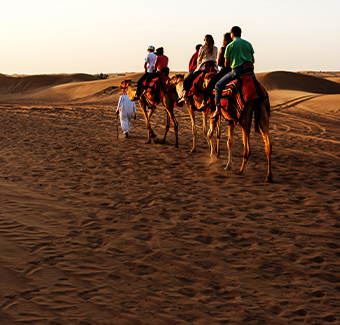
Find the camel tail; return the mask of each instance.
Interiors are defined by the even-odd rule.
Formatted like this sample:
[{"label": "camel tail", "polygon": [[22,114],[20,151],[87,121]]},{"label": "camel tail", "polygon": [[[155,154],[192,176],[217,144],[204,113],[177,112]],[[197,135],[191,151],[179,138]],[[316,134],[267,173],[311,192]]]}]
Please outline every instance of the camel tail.
[{"label": "camel tail", "polygon": [[255,132],[260,135],[261,135],[260,126],[261,113],[260,110],[260,104],[259,100],[255,100],[253,106],[254,115],[255,123],[254,122],[255,128]]},{"label": "camel tail", "polygon": [[255,119],[255,132],[259,135],[267,134],[269,131],[269,116],[267,111],[265,107],[261,102],[260,100],[256,100],[254,103],[254,107],[253,107]]}]

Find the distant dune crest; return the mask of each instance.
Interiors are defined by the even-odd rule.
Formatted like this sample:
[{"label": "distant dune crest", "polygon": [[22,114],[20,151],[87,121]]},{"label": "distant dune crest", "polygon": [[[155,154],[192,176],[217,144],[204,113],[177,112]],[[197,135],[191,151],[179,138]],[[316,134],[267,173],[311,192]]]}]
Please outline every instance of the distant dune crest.
[{"label": "distant dune crest", "polygon": [[[55,100],[68,102],[76,100],[85,102],[88,101],[93,101],[95,96],[97,101],[108,101],[112,100],[112,93],[104,91],[111,87],[118,87],[120,82],[127,77],[136,82],[143,73],[139,72],[137,73],[111,74],[110,78],[103,80],[93,75],[80,73],[76,74],[62,74],[40,75],[18,76],[7,76],[0,73],[0,93],[2,100],[13,101],[28,99],[33,99],[37,101]],[[308,72],[299,73],[283,71],[277,71],[273,72],[256,74],[257,78],[268,91],[275,90],[289,90],[323,94],[340,94],[340,85],[338,82],[340,77],[340,73],[335,72],[324,76],[320,73]],[[102,92],[105,95],[99,97],[95,95]]]},{"label": "distant dune crest", "polygon": [[309,75],[303,73],[299,73],[283,71],[276,71],[263,74],[258,74],[257,77],[260,82],[268,91],[273,90],[291,90],[308,92],[312,93],[329,94],[340,94],[340,84],[327,79]]}]

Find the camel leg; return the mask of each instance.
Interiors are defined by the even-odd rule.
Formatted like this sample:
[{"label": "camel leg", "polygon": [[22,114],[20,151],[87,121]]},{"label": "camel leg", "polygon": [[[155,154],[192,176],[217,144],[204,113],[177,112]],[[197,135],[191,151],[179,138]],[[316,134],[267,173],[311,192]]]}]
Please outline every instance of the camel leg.
[{"label": "camel leg", "polygon": [[253,106],[254,101],[247,103],[244,109],[240,122],[239,121],[242,130],[243,138],[244,149],[243,156],[243,161],[241,167],[239,171],[235,172],[235,174],[240,175],[242,175],[246,164],[251,154],[250,149],[249,139],[250,133],[251,124],[252,120]]},{"label": "camel leg", "polygon": [[263,137],[265,144],[265,150],[267,158],[268,164],[268,168],[267,175],[265,181],[266,182],[272,183],[273,182],[273,178],[271,168],[271,162],[272,146],[270,142],[269,134],[267,133],[263,135]]},{"label": "camel leg", "polygon": [[170,124],[170,117],[168,112],[166,110],[167,119],[166,124],[164,137],[161,143],[164,144],[165,142],[166,136],[168,132]]},{"label": "camel leg", "polygon": [[148,119],[149,123],[149,130],[150,136],[151,138],[155,138],[156,136],[156,135],[153,131],[151,127],[151,117],[153,114],[156,108],[157,107],[151,107],[153,108],[149,109]]},{"label": "camel leg", "polygon": [[178,123],[174,115],[173,110],[171,110],[170,113],[170,118],[172,122],[174,127],[175,135],[176,140],[175,147],[178,148]]},{"label": "camel leg", "polygon": [[225,170],[232,170],[232,172],[235,168],[233,166],[233,157],[232,152],[234,144],[234,133],[235,125],[233,120],[229,121],[228,132],[228,139],[227,143],[228,151],[228,160]]},{"label": "camel leg", "polygon": [[273,178],[271,168],[271,162],[272,146],[270,141],[269,132],[269,117],[266,109],[261,103],[260,108],[260,122],[259,120],[260,131],[264,141],[265,145],[265,150],[267,158],[268,164],[268,168],[267,175],[265,181],[266,182],[273,182]]},{"label": "camel leg", "polygon": [[210,140],[208,136],[207,127],[207,116],[204,111],[203,113],[202,111],[203,125],[203,133],[206,140],[208,144],[209,147],[210,144]]},{"label": "camel leg", "polygon": [[216,119],[210,119],[210,127],[209,131],[207,135],[210,142],[210,152],[211,150],[210,158],[211,156],[210,164],[213,164],[217,162],[218,160],[217,155],[215,150],[214,141],[213,142],[214,136],[213,136],[216,126],[217,122]]},{"label": "camel leg", "polygon": [[[166,108],[168,119],[169,121],[170,119],[174,127],[176,143],[175,142],[175,147],[178,148],[178,123],[175,117],[172,109],[170,110]],[[169,123],[168,121],[167,123]],[[169,127],[168,128],[169,130]],[[164,139],[165,141],[165,138]]]},{"label": "camel leg", "polygon": [[235,174],[240,175],[242,175],[246,164],[250,156],[250,150],[249,139],[249,135],[250,133],[246,131],[248,130],[242,129],[243,138],[244,150],[243,157],[243,161],[240,170],[235,172]]},{"label": "camel leg", "polygon": [[167,127],[165,135],[163,140],[165,141],[165,138],[167,133],[169,129],[170,119],[174,127],[176,143],[175,141],[175,147],[178,148],[178,124],[174,114],[174,105],[175,99],[174,99],[172,94],[168,93],[169,94],[166,94],[163,100],[163,104],[167,113]]},{"label": "camel leg", "polygon": [[221,130],[221,116],[219,116],[218,119],[216,126],[216,150],[217,158],[221,157],[220,156],[220,146]]},{"label": "camel leg", "polygon": [[151,137],[156,137],[151,127],[150,119],[155,109],[155,107],[154,107],[147,112],[147,105],[145,100],[142,99],[139,101],[140,105],[140,106],[145,118],[147,131],[148,133],[148,138],[146,143],[151,143]]},{"label": "camel leg", "polygon": [[151,128],[149,120],[149,115],[146,109],[146,104],[144,100],[142,99],[138,101],[140,102],[139,103],[144,116],[145,117],[146,127],[148,135],[147,143],[151,143],[151,139],[150,137],[151,133],[150,130]]},{"label": "camel leg", "polygon": [[197,133],[195,117],[195,113],[190,104],[187,105],[189,114],[191,119],[192,125],[193,144],[193,146],[190,152],[191,153],[195,153],[196,151],[196,139]]}]

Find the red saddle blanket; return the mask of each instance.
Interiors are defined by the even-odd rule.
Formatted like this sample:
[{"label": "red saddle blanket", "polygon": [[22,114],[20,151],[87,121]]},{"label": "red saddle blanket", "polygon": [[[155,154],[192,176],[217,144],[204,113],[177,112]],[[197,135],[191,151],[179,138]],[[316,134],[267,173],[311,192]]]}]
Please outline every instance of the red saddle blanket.
[{"label": "red saddle blanket", "polygon": [[[150,94],[150,98],[153,103],[154,103],[156,107],[163,99],[166,92],[172,91],[172,87],[175,87],[169,83],[170,80],[168,76],[162,75],[160,76],[152,79],[149,83],[148,87],[146,91]],[[145,86],[145,80],[142,85]]]},{"label": "red saddle blanket", "polygon": [[190,89],[187,94],[187,97],[194,96],[192,95],[199,96],[203,93],[204,93],[205,88],[204,87],[204,78],[205,74],[202,70],[202,73],[197,76],[194,80]]},{"label": "red saddle blanket", "polygon": [[246,103],[252,100],[256,99],[260,99],[263,104],[266,108],[269,115],[270,115],[270,106],[269,97],[267,92],[252,74],[245,74],[247,75],[242,75],[236,79],[228,83],[222,93],[221,99],[221,103],[222,113],[227,120],[228,115],[232,117],[237,122],[241,116]]}]

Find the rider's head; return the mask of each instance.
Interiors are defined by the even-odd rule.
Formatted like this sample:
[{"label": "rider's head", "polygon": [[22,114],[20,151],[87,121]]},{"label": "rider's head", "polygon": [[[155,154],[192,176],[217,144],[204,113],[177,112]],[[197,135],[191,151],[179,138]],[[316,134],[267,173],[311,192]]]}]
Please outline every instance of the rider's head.
[{"label": "rider's head", "polygon": [[223,46],[227,46],[228,44],[232,42],[231,32],[228,32],[224,34],[223,37]]},{"label": "rider's head", "polygon": [[231,32],[235,37],[241,37],[241,32],[242,34],[241,28],[237,26],[233,26],[235,27],[232,27]]},{"label": "rider's head", "polygon": [[164,54],[164,50],[163,47],[160,47],[156,49],[155,54],[158,55],[163,55]]},{"label": "rider's head", "polygon": [[153,45],[150,45],[147,50],[150,52],[154,52],[155,49]]}]

